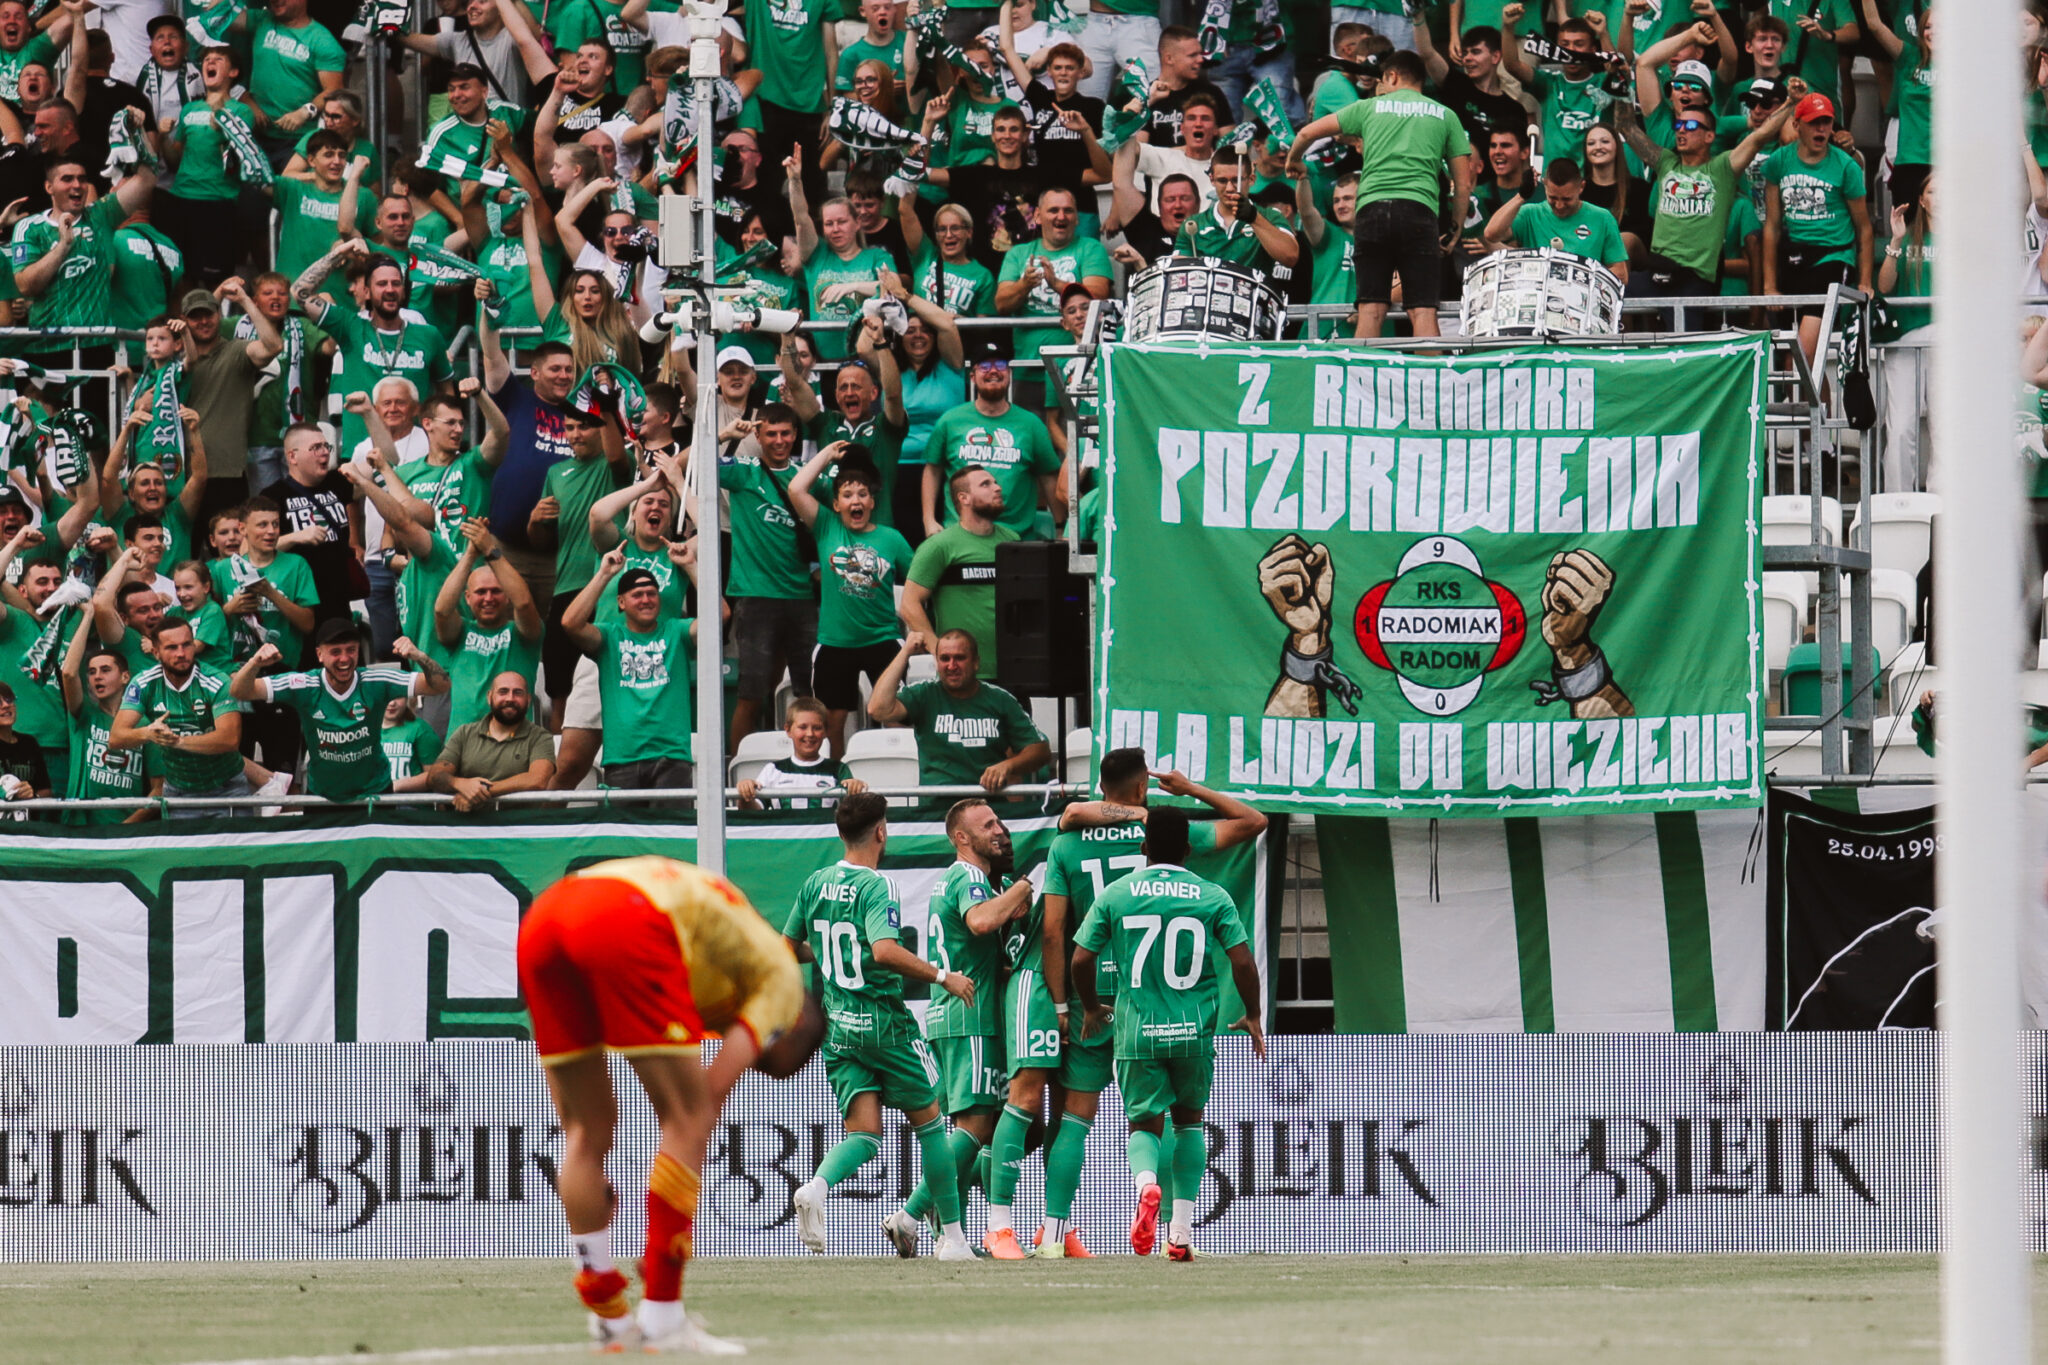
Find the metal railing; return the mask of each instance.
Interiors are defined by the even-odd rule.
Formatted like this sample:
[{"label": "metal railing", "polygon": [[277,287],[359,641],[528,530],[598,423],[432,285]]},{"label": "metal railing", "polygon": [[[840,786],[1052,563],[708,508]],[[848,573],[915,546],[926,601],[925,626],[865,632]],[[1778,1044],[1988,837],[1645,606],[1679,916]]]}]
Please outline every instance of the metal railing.
[{"label": "metal railing", "polygon": [[[217,797],[33,798],[0,803],[0,817],[16,813],[77,813],[93,811],[264,810],[273,809],[323,811],[359,809],[371,814],[380,809],[452,809],[454,796],[437,793],[391,793],[349,800],[333,800],[309,794]],[[617,805],[694,807],[698,796],[693,788],[630,789],[597,787],[567,791],[519,792],[493,798],[492,806],[529,808],[602,807]],[[1090,789],[1081,783],[1014,784],[992,792],[976,785],[872,786],[864,790],[893,801],[925,802],[973,797],[1001,800],[1036,799],[1048,811],[1058,801],[1086,798]],[[833,799],[847,794],[842,787],[801,794],[803,800]],[[730,810],[741,796],[736,786],[723,789]],[[757,794],[757,800],[797,799],[771,791]]]}]

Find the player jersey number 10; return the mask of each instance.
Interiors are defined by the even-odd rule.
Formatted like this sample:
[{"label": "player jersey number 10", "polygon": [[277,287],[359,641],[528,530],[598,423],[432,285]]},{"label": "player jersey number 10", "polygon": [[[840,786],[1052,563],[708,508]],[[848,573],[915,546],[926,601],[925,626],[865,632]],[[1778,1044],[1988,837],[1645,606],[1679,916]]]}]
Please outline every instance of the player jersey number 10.
[{"label": "player jersey number 10", "polygon": [[[1161,961],[1161,969],[1167,986],[1175,990],[1188,990],[1200,978],[1206,947],[1206,930],[1201,922],[1191,917],[1181,916],[1165,922]],[[1132,915],[1127,917],[1128,924],[1142,933],[1133,955],[1130,986],[1133,990],[1141,988],[1148,955],[1153,945],[1160,937],[1163,917],[1156,915]],[[1191,959],[1185,973],[1176,971],[1175,964],[1180,954],[1176,947],[1176,938],[1185,931],[1189,943]]]},{"label": "player jersey number 10", "polygon": [[847,989],[862,989],[865,985],[855,924],[848,922],[833,922],[821,919],[812,921],[812,927],[819,936],[824,949],[820,965],[828,981]]}]

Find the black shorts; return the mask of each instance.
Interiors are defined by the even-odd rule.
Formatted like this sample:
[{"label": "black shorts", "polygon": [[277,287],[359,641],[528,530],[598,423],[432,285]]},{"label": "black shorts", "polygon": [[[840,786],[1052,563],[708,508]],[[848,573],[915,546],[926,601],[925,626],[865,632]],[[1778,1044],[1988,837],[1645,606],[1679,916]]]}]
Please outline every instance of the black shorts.
[{"label": "black shorts", "polygon": [[833,711],[852,711],[860,706],[859,679],[864,672],[872,686],[894,659],[900,647],[900,640],[860,647],[817,645],[812,662],[813,695]]},{"label": "black shorts", "polygon": [[571,691],[575,672],[582,653],[561,623],[567,606],[574,601],[578,593],[558,593],[550,599],[541,648],[541,680],[547,696],[555,700],[565,700]]},{"label": "black shorts", "polygon": [[786,667],[797,695],[808,695],[811,685],[811,659],[816,646],[818,603],[813,599],[732,597],[732,634],[736,645],[738,669],[737,689],[739,698],[762,704],[770,701]]},{"label": "black shorts", "polygon": [[1393,277],[1401,277],[1404,309],[1437,308],[1442,298],[1442,252],[1436,211],[1406,199],[1376,200],[1358,207],[1354,228],[1357,302],[1383,305],[1391,302]]},{"label": "black shorts", "polygon": [[[1853,286],[1856,276],[1854,263],[1838,261],[1819,261],[1819,257],[1842,248],[1836,247],[1802,246],[1788,242],[1783,248],[1777,276],[1778,287],[1781,293],[1793,295],[1822,295],[1833,285]],[[1823,304],[1800,305],[1796,311],[1799,317],[1820,317],[1824,310]]]}]

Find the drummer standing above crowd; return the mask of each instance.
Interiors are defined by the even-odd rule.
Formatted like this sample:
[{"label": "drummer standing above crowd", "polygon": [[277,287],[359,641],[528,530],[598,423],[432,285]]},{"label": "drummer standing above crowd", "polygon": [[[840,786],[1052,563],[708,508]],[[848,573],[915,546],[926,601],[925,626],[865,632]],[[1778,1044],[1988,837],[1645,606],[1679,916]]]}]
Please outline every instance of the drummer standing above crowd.
[{"label": "drummer standing above crowd", "polygon": [[[1335,136],[1358,138],[1363,162],[1355,212],[1355,266],[1360,306],[1356,336],[1379,337],[1391,302],[1394,277],[1400,277],[1403,302],[1415,336],[1441,336],[1436,311],[1442,295],[1442,260],[1456,244],[1476,174],[1476,158],[1464,128],[1452,110],[1422,94],[1426,74],[1421,59],[1412,52],[1396,52],[1383,61],[1378,95],[1312,121],[1298,133],[1288,164],[1289,175],[1305,175],[1304,154],[1319,139]],[[1449,233],[1439,231],[1443,168],[1450,170]]]}]

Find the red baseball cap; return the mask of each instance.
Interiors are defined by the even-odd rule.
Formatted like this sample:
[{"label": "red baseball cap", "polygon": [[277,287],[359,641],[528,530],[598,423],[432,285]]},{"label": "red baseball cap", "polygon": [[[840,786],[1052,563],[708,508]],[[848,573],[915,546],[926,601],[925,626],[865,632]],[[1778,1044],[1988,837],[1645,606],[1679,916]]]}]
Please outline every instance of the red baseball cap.
[{"label": "red baseball cap", "polygon": [[1794,110],[1794,121],[1804,123],[1825,120],[1832,121],[1835,117],[1835,109],[1830,99],[1821,93],[1810,93],[1801,99]]}]

